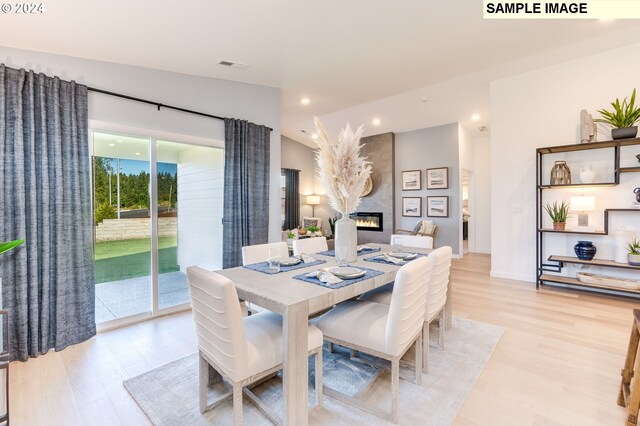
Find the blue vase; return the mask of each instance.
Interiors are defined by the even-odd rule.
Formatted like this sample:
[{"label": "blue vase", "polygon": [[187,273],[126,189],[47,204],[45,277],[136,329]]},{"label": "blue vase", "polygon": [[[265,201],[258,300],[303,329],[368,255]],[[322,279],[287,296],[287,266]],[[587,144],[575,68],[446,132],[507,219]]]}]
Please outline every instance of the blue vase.
[{"label": "blue vase", "polygon": [[593,259],[597,251],[597,249],[591,241],[578,241],[578,243],[574,246],[574,250],[578,258],[581,260],[589,261]]}]

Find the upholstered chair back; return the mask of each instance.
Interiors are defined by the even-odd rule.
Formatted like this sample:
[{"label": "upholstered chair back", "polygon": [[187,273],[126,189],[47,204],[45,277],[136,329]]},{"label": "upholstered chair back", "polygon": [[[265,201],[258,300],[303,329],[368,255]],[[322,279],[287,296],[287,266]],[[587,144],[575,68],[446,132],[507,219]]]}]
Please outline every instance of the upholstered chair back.
[{"label": "upholstered chair back", "polygon": [[385,335],[385,348],[387,353],[394,356],[400,355],[412,343],[412,339],[422,329],[424,320],[425,306],[430,278],[431,263],[428,257],[421,257],[401,267],[397,272],[390,303]]},{"label": "upholstered chair back", "polygon": [[448,287],[452,256],[452,248],[448,245],[434,250],[428,255],[431,262],[431,281],[428,289],[427,302],[425,314],[425,321],[430,322],[442,309],[446,302],[447,291]]},{"label": "upholstered chair back", "polygon": [[288,247],[286,242],[278,242],[276,243],[271,243],[247,246],[242,247],[242,251],[243,265],[258,263],[267,261],[269,256],[269,250],[272,249],[278,250],[281,260],[289,257]]},{"label": "upholstered chair back", "polygon": [[299,239],[293,241],[293,252],[296,256],[302,253],[307,254],[311,254],[329,250],[326,237],[313,237],[311,238]]},{"label": "upholstered chair back", "polygon": [[428,249],[433,249],[433,238],[429,236],[420,236],[392,234],[391,236],[390,243],[392,246],[398,237],[402,242],[403,247],[423,248]]},{"label": "upholstered chair back", "polygon": [[245,338],[242,315],[238,301],[238,296],[233,282],[222,275],[196,267],[188,267],[187,274],[199,349],[209,360],[222,369],[225,374],[233,380],[238,381],[245,378],[248,370],[247,345]]}]

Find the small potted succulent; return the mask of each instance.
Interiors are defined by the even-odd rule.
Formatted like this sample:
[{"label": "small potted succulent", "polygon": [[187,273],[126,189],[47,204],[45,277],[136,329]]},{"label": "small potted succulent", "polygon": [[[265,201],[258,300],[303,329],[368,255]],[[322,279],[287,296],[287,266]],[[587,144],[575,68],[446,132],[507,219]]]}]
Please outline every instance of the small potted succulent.
[{"label": "small potted succulent", "polygon": [[633,266],[640,266],[640,239],[636,238],[627,244],[628,256],[628,263]]},{"label": "small potted succulent", "polygon": [[569,207],[569,203],[563,200],[559,205],[556,200],[552,205],[548,203],[545,207],[545,209],[549,215],[553,222],[553,229],[556,231],[565,231],[566,222],[568,215]]},{"label": "small potted succulent", "polygon": [[294,232],[292,231],[288,231],[287,234],[287,243],[288,245],[292,245],[294,240],[296,236]]},{"label": "small potted succulent", "polygon": [[318,232],[320,229],[319,227],[313,226],[308,226],[306,229],[308,232],[310,236],[318,236]]},{"label": "small potted succulent", "polygon": [[630,99],[628,102],[626,96],[621,103],[618,98],[611,104],[613,111],[609,111],[604,109],[598,110],[603,118],[594,120],[594,121],[608,123],[614,128],[611,131],[612,139],[618,139],[635,138],[638,130],[636,124],[640,119],[640,106],[635,106],[636,89],[634,88]]}]

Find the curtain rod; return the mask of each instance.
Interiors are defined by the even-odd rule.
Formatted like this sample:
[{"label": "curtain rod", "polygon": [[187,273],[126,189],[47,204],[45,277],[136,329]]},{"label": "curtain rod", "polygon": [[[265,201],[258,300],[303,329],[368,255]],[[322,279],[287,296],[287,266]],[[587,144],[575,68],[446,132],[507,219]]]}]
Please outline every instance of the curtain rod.
[{"label": "curtain rod", "polygon": [[[212,118],[220,120],[224,120],[224,117],[222,117],[210,114],[165,104],[140,98],[118,93],[101,89],[91,87],[87,87],[87,90],[93,92],[121,98],[137,102],[153,105],[157,107],[158,111],[162,108],[170,109],[186,113]],[[271,132],[274,129],[267,127]]]}]

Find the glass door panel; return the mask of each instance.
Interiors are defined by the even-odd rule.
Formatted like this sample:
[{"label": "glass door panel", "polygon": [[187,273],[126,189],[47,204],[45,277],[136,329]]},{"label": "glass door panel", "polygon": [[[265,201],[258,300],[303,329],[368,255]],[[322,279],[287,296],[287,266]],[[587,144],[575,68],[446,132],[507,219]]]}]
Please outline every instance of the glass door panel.
[{"label": "glass door panel", "polygon": [[137,314],[151,311],[151,246],[152,230],[150,216],[150,180],[149,139],[127,137],[95,132],[93,136],[93,179],[95,228],[94,239],[96,294],[96,324]]},{"label": "glass door panel", "polygon": [[186,268],[195,265],[211,270],[222,269],[222,216],[224,161],[223,149],[191,145],[167,141],[158,141],[156,145],[157,149],[157,200],[158,222],[158,306],[160,310],[189,303],[189,296],[186,278]]}]

